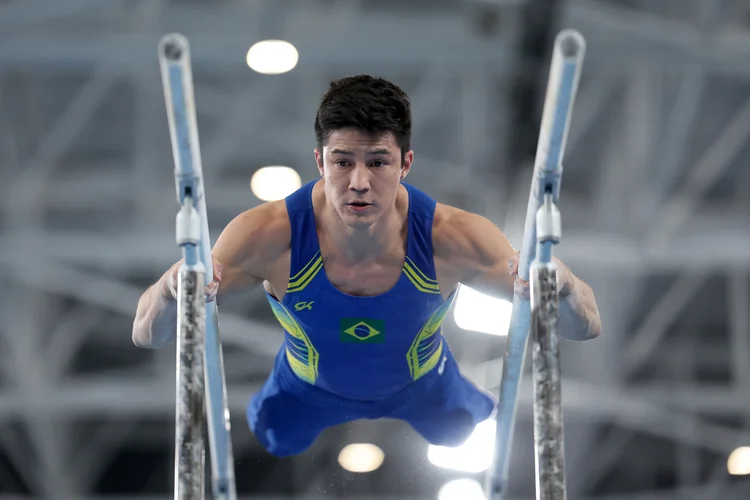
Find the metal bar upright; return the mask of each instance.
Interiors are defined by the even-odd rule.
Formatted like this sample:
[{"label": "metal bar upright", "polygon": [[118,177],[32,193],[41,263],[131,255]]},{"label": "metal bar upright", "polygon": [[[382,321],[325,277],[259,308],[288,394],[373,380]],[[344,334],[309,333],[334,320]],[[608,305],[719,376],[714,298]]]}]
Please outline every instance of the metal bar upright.
[{"label": "metal bar upright", "polygon": [[[545,194],[550,195],[553,202],[558,200],[563,169],[562,164],[572,110],[576,95],[585,51],[585,41],[581,34],[573,30],[565,30],[556,35],[536,154],[536,158],[527,209],[524,234],[519,263],[519,277],[525,280],[530,279],[530,266],[537,252],[536,216],[545,199]],[[531,314],[530,302],[514,296],[512,318],[503,361],[496,426],[495,458],[487,478],[487,497],[491,500],[502,500],[507,494],[507,489],[513,433],[518,402],[518,394],[529,335]]]},{"label": "metal bar upright", "polygon": [[[200,226],[197,256],[205,274],[205,283],[210,283],[213,279],[211,244],[208,226],[196,114],[189,44],[186,38],[179,34],[167,34],[160,40],[158,51],[175,166],[174,172],[178,199],[181,205],[191,204],[198,217]],[[213,499],[218,500],[236,500],[236,492],[228,407],[216,302],[212,301],[205,305],[205,330],[204,355],[208,429],[211,463]],[[196,407],[190,411],[198,411]]]}]

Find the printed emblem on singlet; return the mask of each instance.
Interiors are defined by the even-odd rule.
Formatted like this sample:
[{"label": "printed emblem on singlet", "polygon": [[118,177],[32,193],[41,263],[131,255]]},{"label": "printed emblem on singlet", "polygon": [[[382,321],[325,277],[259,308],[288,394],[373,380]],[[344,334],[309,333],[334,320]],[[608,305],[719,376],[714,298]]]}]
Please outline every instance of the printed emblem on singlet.
[{"label": "printed emblem on singlet", "polygon": [[366,343],[383,343],[385,340],[385,322],[381,320],[360,318],[348,319],[340,319],[340,340],[343,342]]}]

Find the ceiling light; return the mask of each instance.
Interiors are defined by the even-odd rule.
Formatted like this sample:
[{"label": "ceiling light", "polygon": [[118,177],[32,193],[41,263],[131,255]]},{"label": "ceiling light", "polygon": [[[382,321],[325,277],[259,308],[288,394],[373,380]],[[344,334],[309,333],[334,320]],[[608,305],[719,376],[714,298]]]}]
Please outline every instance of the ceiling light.
[{"label": "ceiling light", "polygon": [[301,187],[301,179],[298,173],[294,169],[284,166],[266,166],[256,171],[253,175],[250,183],[251,189],[255,196],[264,201],[271,201],[283,199]]},{"label": "ceiling light", "polygon": [[256,43],[247,51],[246,61],[249,67],[255,71],[262,74],[280,74],[288,72],[296,67],[299,57],[297,49],[291,43],[281,40],[265,40]]},{"label": "ceiling light", "polygon": [[491,418],[478,424],[468,439],[458,447],[447,447],[431,445],[428,448],[428,458],[431,463],[439,467],[470,473],[478,473],[487,470],[492,463],[495,446],[496,422]]},{"label": "ceiling light", "polygon": [[485,500],[485,495],[482,487],[480,483],[473,479],[464,478],[447,482],[439,489],[437,500]]},{"label": "ceiling light", "polygon": [[509,301],[492,297],[481,293],[462,284],[458,293],[454,315],[457,326],[464,329],[501,336],[507,335],[510,325],[513,305]]},{"label": "ceiling light", "polygon": [[384,453],[381,448],[373,444],[363,444],[351,444],[343,448],[338,457],[338,461],[342,468],[351,472],[362,473],[371,472],[378,469],[382,464],[384,460]]},{"label": "ceiling light", "polygon": [[727,463],[728,472],[732,475],[750,475],[750,447],[739,447],[731,453]]}]

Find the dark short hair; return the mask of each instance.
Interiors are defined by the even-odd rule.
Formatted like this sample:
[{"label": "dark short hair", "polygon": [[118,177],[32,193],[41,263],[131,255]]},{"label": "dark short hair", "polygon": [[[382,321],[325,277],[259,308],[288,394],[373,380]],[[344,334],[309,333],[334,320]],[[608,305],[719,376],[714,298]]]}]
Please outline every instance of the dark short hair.
[{"label": "dark short hair", "polygon": [[322,149],[331,133],[344,128],[356,128],[373,134],[392,133],[401,150],[402,160],[406,152],[410,150],[411,134],[411,111],[408,95],[399,87],[386,79],[365,75],[357,75],[336,80],[331,82],[328,90],[323,97],[316,115],[314,128],[318,147]]}]

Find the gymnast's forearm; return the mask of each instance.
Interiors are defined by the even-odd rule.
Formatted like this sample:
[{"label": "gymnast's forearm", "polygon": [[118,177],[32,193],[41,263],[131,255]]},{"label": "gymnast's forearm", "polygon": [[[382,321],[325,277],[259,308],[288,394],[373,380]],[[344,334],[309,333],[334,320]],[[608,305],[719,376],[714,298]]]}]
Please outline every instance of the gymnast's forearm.
[{"label": "gymnast's forearm", "polygon": [[587,284],[577,278],[573,278],[573,286],[565,292],[560,294],[558,314],[558,333],[561,338],[573,341],[584,341],[598,337],[601,330],[601,322],[593,291]]},{"label": "gymnast's forearm", "polygon": [[136,346],[146,348],[160,348],[174,339],[176,335],[177,307],[177,301],[164,293],[164,286],[161,279],[156,284],[152,285],[140,298],[133,325],[132,340]]}]

